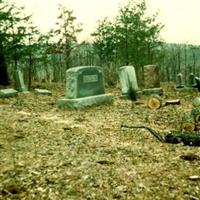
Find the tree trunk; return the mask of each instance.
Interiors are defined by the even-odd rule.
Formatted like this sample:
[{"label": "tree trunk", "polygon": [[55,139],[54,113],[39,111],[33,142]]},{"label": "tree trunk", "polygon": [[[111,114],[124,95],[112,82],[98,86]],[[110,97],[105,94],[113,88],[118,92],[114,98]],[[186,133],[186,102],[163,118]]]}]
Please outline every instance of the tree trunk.
[{"label": "tree trunk", "polygon": [[0,85],[5,85],[3,86],[9,85],[9,80],[7,70],[7,66],[4,53],[3,50],[2,40],[1,42],[0,40]]}]

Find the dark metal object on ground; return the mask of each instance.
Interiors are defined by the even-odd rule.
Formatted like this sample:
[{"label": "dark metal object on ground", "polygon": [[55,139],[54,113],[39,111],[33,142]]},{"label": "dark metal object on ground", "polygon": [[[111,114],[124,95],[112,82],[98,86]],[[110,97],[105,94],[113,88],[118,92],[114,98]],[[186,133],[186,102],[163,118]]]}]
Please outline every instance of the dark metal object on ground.
[{"label": "dark metal object on ground", "polygon": [[148,130],[153,136],[157,138],[157,140],[159,140],[161,142],[165,142],[165,141],[162,137],[161,135],[160,137],[160,134],[154,130],[148,127],[141,125],[135,126],[121,125],[121,128],[144,128]]},{"label": "dark metal object on ground", "polygon": [[161,136],[160,133],[159,133],[151,128],[141,125],[130,126],[126,125],[121,125],[121,128],[144,128],[148,130],[156,139],[163,143],[169,143],[174,144],[183,143],[184,145],[193,146],[200,146],[200,133],[188,132],[182,132],[184,133],[178,132],[173,132],[165,133],[164,137]]}]

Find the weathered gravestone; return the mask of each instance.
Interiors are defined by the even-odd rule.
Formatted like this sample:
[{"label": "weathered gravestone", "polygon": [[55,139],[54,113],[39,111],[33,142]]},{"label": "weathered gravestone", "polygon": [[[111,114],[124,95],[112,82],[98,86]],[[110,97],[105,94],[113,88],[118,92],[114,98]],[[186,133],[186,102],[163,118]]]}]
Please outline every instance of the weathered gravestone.
[{"label": "weathered gravestone", "polygon": [[27,89],[24,83],[23,72],[22,74],[21,69],[20,71],[19,69],[15,71],[15,75],[16,85],[16,90],[20,91],[21,92],[27,91]]},{"label": "weathered gravestone", "polygon": [[163,90],[160,86],[160,73],[159,66],[157,65],[147,65],[145,66],[144,67],[144,86],[145,88],[142,93],[145,95],[152,95],[154,94],[161,95],[163,94]]},{"label": "weathered gravestone", "polygon": [[66,97],[63,99],[59,99],[58,102],[58,107],[65,108],[65,107],[74,108],[78,108],[87,106],[98,105],[105,103],[108,103],[113,101],[113,95],[111,94],[105,94],[104,85],[104,80],[102,68],[97,66],[81,66],[79,67],[74,67],[67,70],[66,75]]},{"label": "weathered gravestone", "polygon": [[189,87],[194,87],[195,85],[195,77],[193,73],[190,73],[189,76],[189,80],[188,81]]},{"label": "weathered gravestone", "polygon": [[144,84],[145,88],[159,88],[160,86],[160,77],[159,66],[157,65],[147,65],[145,66],[144,67]]},{"label": "weathered gravestone", "polygon": [[135,70],[136,69],[132,66],[123,66],[119,68],[119,75],[121,90],[122,95],[128,95],[128,94],[131,88],[132,89],[136,91],[138,90],[138,86]]},{"label": "weathered gravestone", "polygon": [[183,76],[182,73],[178,73],[177,75],[176,84],[176,88],[184,88],[183,80]]}]

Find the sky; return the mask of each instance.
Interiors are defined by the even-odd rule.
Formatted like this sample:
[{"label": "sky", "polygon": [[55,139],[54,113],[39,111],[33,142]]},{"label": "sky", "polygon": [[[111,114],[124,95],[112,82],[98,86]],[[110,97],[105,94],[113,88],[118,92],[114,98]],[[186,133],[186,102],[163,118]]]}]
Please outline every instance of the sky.
[{"label": "sky", "polygon": [[[83,30],[79,37],[79,41],[86,40],[90,40],[90,35],[94,30],[97,24],[97,21],[107,17],[111,19],[115,17],[117,14],[119,7],[126,4],[129,0],[14,0],[18,5],[25,6],[25,10],[28,14],[32,14],[34,23],[39,29],[43,33],[49,31],[55,24],[58,13],[58,3],[64,5],[71,10],[73,10],[74,15],[77,17],[77,22],[82,24]],[[183,43],[198,44],[200,45],[200,0],[146,0],[149,14],[153,14],[156,12],[158,12],[157,20],[165,26],[161,32],[161,37],[167,42]]]}]

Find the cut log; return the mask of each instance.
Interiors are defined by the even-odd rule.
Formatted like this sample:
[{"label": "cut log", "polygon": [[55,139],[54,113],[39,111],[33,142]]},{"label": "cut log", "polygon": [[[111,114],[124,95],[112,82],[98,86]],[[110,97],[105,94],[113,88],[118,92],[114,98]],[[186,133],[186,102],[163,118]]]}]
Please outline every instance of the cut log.
[{"label": "cut log", "polygon": [[191,132],[195,131],[195,126],[196,128],[194,119],[192,115],[187,113],[183,118],[182,120],[181,129],[182,130],[189,132]]},{"label": "cut log", "polygon": [[147,101],[147,107],[151,108],[152,109],[157,109],[161,107],[162,105],[162,101],[160,97],[161,96],[155,95],[153,95],[149,97]]}]

